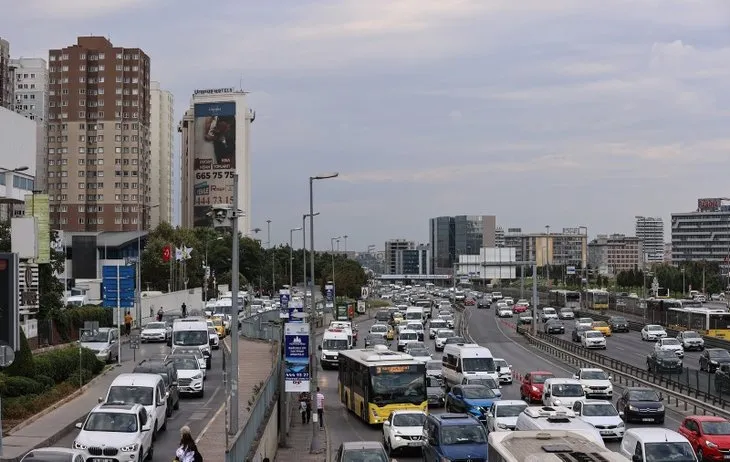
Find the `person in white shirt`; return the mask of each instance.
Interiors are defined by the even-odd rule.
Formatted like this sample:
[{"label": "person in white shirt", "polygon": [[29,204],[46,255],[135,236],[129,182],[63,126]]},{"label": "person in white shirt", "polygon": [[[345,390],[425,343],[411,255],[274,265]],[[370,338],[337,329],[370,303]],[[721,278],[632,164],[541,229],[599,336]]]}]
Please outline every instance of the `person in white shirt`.
[{"label": "person in white shirt", "polygon": [[176,451],[175,461],[182,462],[194,462],[196,459],[196,455],[198,452],[194,439],[192,438],[190,428],[187,426],[183,426],[180,431],[181,435],[180,445]]},{"label": "person in white shirt", "polygon": [[325,400],[324,396],[321,392],[319,387],[317,387],[316,399],[317,413],[319,422],[320,430],[323,430],[323,421],[324,401]]}]

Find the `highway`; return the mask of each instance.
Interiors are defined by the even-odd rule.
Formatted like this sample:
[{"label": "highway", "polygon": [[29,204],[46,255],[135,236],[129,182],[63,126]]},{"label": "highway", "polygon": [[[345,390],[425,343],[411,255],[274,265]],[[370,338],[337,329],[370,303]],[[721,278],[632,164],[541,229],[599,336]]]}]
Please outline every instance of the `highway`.
[{"label": "highway", "polygon": [[[153,460],[160,461],[168,461],[173,459],[180,440],[179,429],[185,425],[189,426],[194,437],[198,436],[202,430],[218,409],[225,396],[223,388],[222,352],[214,349],[212,368],[207,373],[207,378],[205,382],[205,396],[201,398],[193,398],[181,397],[180,408],[168,418],[167,430],[158,434],[155,444],[154,456]],[[169,353],[169,347],[164,343],[142,343],[136,353],[136,362],[139,363],[142,359],[155,355]],[[55,443],[55,446],[66,447],[71,447],[79,431],[75,429]],[[122,361],[132,361],[134,352],[129,348],[129,344],[124,344],[122,348]]]}]

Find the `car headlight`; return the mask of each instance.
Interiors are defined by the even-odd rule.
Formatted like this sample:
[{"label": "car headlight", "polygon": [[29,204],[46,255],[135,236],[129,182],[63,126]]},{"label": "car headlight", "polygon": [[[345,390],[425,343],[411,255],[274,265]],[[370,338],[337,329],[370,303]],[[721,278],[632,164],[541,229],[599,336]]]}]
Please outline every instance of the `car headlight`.
[{"label": "car headlight", "polygon": [[120,449],[121,452],[136,452],[139,448],[139,444],[137,443],[135,443],[130,445],[122,447]]},{"label": "car headlight", "polygon": [[538,392],[541,391],[537,388],[539,387],[533,386],[532,386],[532,391],[534,392]]},{"label": "car headlight", "polygon": [[561,400],[557,399],[554,401],[554,405],[558,406],[562,404]]},{"label": "car headlight", "polygon": [[617,428],[624,428],[625,426],[624,422],[622,420],[617,426]]},{"label": "car headlight", "polygon": [[510,428],[506,425],[501,423],[498,423],[496,426],[497,428],[502,429],[508,429]]},{"label": "car headlight", "polygon": [[718,446],[718,445],[708,440],[705,440],[705,443],[708,447],[713,448],[717,448]]},{"label": "car headlight", "polygon": [[629,404],[628,409],[632,411],[636,411],[639,409],[636,406],[630,405]]},{"label": "car headlight", "polygon": [[657,409],[658,412],[663,412],[665,409],[663,405],[660,405]]},{"label": "car headlight", "polygon": [[84,449],[88,448],[84,445],[76,441],[74,441],[73,446],[74,449],[86,450]]},{"label": "car headlight", "polygon": [[202,372],[200,372],[192,377],[194,378],[192,379],[202,379],[203,377],[203,376]]},{"label": "car headlight", "polygon": [[709,360],[710,364],[717,365],[718,363],[718,362],[714,360],[710,360],[710,362]]}]

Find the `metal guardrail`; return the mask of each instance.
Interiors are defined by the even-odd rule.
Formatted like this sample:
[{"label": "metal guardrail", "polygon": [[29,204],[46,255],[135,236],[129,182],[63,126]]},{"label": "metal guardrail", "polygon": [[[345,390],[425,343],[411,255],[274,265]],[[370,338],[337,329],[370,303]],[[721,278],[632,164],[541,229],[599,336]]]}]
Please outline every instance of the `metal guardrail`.
[{"label": "metal guardrail", "polygon": [[281,335],[279,324],[279,319],[280,312],[277,310],[271,310],[242,319],[240,322],[239,334],[243,337],[252,339],[269,340],[274,340],[278,341]]}]

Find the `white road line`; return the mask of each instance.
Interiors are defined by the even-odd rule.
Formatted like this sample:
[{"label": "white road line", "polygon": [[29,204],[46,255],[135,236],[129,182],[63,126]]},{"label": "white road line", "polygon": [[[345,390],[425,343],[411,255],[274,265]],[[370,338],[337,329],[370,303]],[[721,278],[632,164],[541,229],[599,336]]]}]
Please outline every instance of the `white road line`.
[{"label": "white road line", "polygon": [[223,410],[225,409],[226,404],[225,400],[221,405],[218,410],[201,431],[195,441],[196,446],[208,430],[212,424],[218,417]]}]

